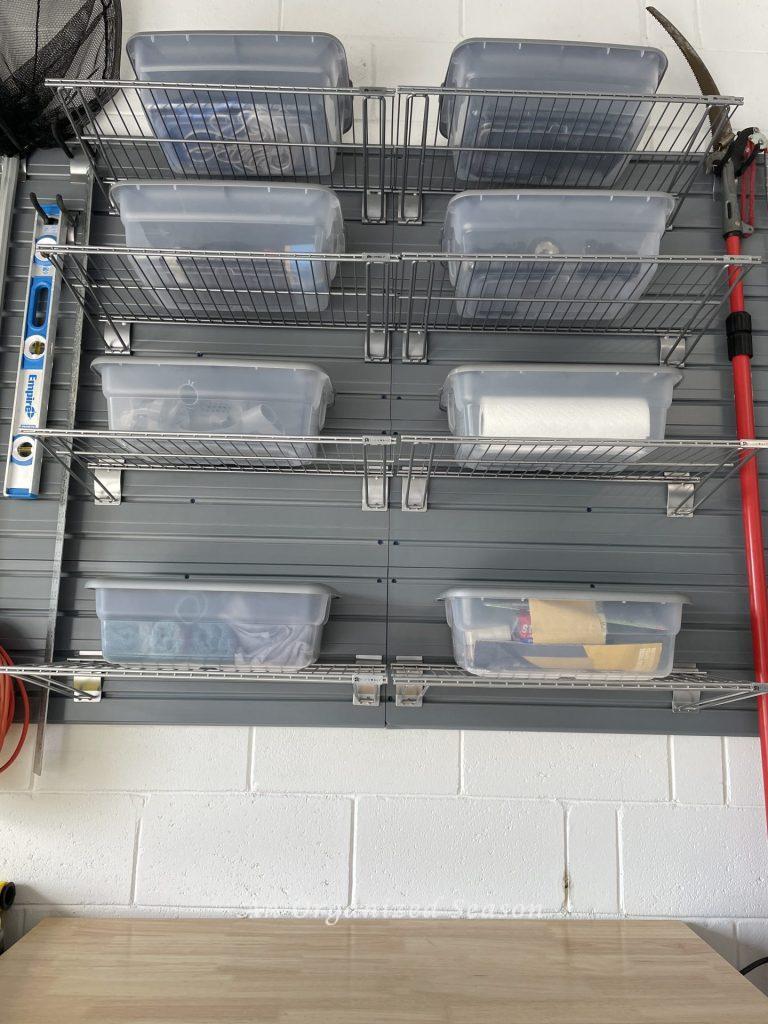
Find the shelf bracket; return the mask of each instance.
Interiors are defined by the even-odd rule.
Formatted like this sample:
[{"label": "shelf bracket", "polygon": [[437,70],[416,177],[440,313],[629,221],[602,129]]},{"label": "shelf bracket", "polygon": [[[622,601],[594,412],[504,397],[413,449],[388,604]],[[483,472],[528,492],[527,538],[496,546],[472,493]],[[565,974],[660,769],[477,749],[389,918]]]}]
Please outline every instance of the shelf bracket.
[{"label": "shelf bracket", "polygon": [[94,501],[96,505],[108,505],[112,506],[119,505],[122,499],[122,471],[118,469],[111,469],[92,467]]},{"label": "shelf bracket", "polygon": [[375,327],[367,328],[364,345],[364,357],[366,362],[390,362],[390,334],[387,328]]},{"label": "shelf bracket", "polygon": [[410,476],[403,479],[401,507],[403,511],[425,512],[428,508],[429,477],[423,476]]},{"label": "shelf bracket", "polygon": [[402,338],[401,350],[403,363],[426,363],[428,360],[428,341],[427,332],[422,329],[408,329],[401,332],[397,332]]},{"label": "shelf bracket", "polygon": [[[376,707],[380,705],[381,693],[381,687],[385,680],[382,670],[382,656],[376,655],[357,655],[356,661],[360,669],[353,684],[353,706]],[[365,672],[367,667],[374,671]]]},{"label": "shelf bracket", "polygon": [[678,480],[667,484],[667,498],[666,515],[670,518],[692,518],[694,513],[694,499],[695,487],[694,483],[689,483]]},{"label": "shelf bracket", "polygon": [[79,691],[73,698],[74,702],[93,703],[102,701],[102,679],[101,675],[95,674],[80,674],[76,673],[73,677],[73,688]]},{"label": "shelf bracket", "polygon": [[388,507],[388,477],[380,475],[365,475],[362,482],[362,511],[386,511]]},{"label": "shelf bracket", "polygon": [[377,224],[386,223],[386,202],[384,192],[380,189],[366,189],[363,193],[362,209],[361,218],[362,223],[366,223]]},{"label": "shelf bracket", "polygon": [[672,713],[697,713],[699,709],[699,705],[701,697],[701,692],[697,689],[672,690]]},{"label": "shelf bracket", "polygon": [[[420,683],[411,681],[407,683],[395,683],[395,707],[417,708],[422,706],[424,695],[429,687]],[[412,674],[417,676],[420,674],[419,669],[423,662],[422,656],[397,656],[395,660],[397,665],[412,666]]]},{"label": "shelf bracket", "polygon": [[407,224],[418,225],[422,223],[422,197],[420,192],[414,191],[406,191],[401,193],[400,197],[398,215],[398,223],[403,224]]},{"label": "shelf bracket", "polygon": [[121,322],[118,330],[118,326],[112,323],[107,323],[103,325],[102,334],[105,346],[105,354],[129,355],[131,352],[131,324]]},{"label": "shelf bracket", "polygon": [[668,334],[659,337],[659,365],[666,365],[683,367],[686,354],[686,338],[680,335]]}]

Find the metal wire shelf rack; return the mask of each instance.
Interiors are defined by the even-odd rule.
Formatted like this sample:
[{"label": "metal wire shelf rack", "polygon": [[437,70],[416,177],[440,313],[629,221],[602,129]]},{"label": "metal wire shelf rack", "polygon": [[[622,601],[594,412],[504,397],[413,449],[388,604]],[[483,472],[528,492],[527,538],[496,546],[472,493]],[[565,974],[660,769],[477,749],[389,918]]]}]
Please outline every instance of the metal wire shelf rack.
[{"label": "metal wire shelf rack", "polygon": [[711,148],[712,131],[729,118],[742,101],[733,97],[718,97],[540,92],[409,87],[397,88],[397,138],[399,143],[397,213],[399,221],[420,223],[424,194],[491,188],[604,188],[670,192],[681,198],[688,193]]},{"label": "metal wire shelf rack", "polygon": [[430,688],[453,688],[578,691],[657,692],[671,693],[673,711],[690,712],[743,700],[768,692],[768,684],[761,684],[754,681],[712,676],[698,670],[678,669],[663,679],[650,679],[638,677],[608,678],[602,680],[571,678],[544,673],[529,678],[512,678],[472,675],[454,664],[436,664],[423,662],[420,658],[404,658],[388,665],[390,681],[395,690],[395,702],[400,707],[420,707],[424,696]]},{"label": "metal wire shelf rack", "polygon": [[403,337],[403,358],[410,363],[428,359],[428,332],[448,332],[655,335],[669,339],[665,361],[671,361],[684,341],[688,355],[711,324],[734,287],[761,261],[759,257],[732,259],[726,256],[669,256],[500,254],[463,256],[443,253],[401,254],[394,320]]},{"label": "metal wire shelf rack", "polygon": [[[578,691],[670,694],[672,711],[690,712],[740,701],[768,692],[768,684],[709,675],[694,669],[679,669],[663,679],[619,678],[591,680],[543,675],[526,678],[474,677],[454,664],[428,664],[417,658],[397,660],[388,664],[375,657],[361,658],[352,663],[319,663],[299,671],[238,672],[216,667],[180,668],[147,665],[141,666],[115,665],[94,657],[82,657],[61,663],[12,666],[11,674],[27,684],[78,701],[99,702],[105,688],[111,685],[153,682],[169,694],[183,692],[185,684],[196,684],[212,695],[240,697],[247,686],[270,684],[349,687],[354,704],[379,706],[383,687],[393,686],[396,706],[420,707],[429,688],[459,688],[552,691]],[[223,684],[234,684],[235,689],[222,690]]]},{"label": "metal wire shelf rack", "polygon": [[353,477],[362,479],[362,506],[364,510],[379,511],[387,509],[389,480],[393,474],[396,438],[385,435],[351,437],[329,436],[259,436],[220,434],[163,433],[91,430],[81,431],[61,431],[47,429],[29,432],[29,443],[38,443],[77,480],[99,504],[119,505],[122,491],[121,476],[125,470],[269,474],[273,473],[307,476]]},{"label": "metal wire shelf rack", "polygon": [[61,245],[44,249],[94,325],[106,324],[115,337],[121,337],[119,324],[137,322],[220,324],[353,329],[363,333],[366,360],[388,360],[393,331],[403,334],[403,359],[412,362],[427,361],[429,331],[526,333],[530,332],[667,336],[670,340],[667,362],[685,340],[690,352],[710,325],[730,292],[761,259],[757,257],[695,256],[473,255],[472,259],[443,253],[367,254],[302,254],[300,259],[273,252],[239,252]]},{"label": "metal wire shelf rack", "polygon": [[360,192],[362,221],[380,223],[386,219],[386,197],[392,188],[394,89],[350,88],[329,89],[306,87],[116,81],[99,82],[53,79],[46,82],[53,89],[101,185],[129,179],[287,179],[323,184],[340,191]]},{"label": "metal wire shelf rack", "polygon": [[163,666],[119,666],[94,658],[83,658],[62,663],[13,666],[12,675],[29,685],[80,701],[100,701],[105,684],[155,682],[167,688],[186,683],[209,684],[214,688],[212,695],[222,696],[222,684],[237,684],[236,694],[241,696],[240,689],[249,685],[278,684],[282,685],[341,686],[350,688],[353,702],[360,705],[379,706],[381,689],[388,681],[386,668],[380,660],[372,657],[351,663],[317,663],[299,671],[276,671],[242,672],[213,667],[180,669]]},{"label": "metal wire shelf rack", "polygon": [[667,515],[671,517],[689,517],[709,499],[745,462],[768,448],[768,441],[710,440],[675,439],[662,441],[612,440],[576,442],[572,439],[553,439],[466,437],[439,435],[401,435],[398,452],[397,475],[403,479],[402,506],[404,510],[422,511],[427,508],[430,482],[435,479],[463,479],[472,480],[516,479],[594,481],[613,483],[658,483],[667,487]]}]

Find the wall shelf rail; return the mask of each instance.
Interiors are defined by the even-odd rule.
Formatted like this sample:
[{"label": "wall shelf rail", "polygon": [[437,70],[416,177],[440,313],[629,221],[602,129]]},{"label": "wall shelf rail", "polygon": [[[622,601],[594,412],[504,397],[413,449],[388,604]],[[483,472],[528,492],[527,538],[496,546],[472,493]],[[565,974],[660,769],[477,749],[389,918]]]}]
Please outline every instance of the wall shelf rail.
[{"label": "wall shelf rail", "polygon": [[319,663],[298,671],[237,672],[214,668],[177,669],[160,666],[118,666],[95,659],[81,659],[59,663],[13,666],[13,676],[30,685],[78,700],[97,701],[111,684],[131,685],[148,681],[156,683],[177,695],[179,687],[193,682],[205,690],[207,684],[211,685],[210,695],[226,699],[221,690],[222,684],[238,684],[234,691],[229,687],[227,694],[238,697],[242,695],[241,687],[263,684],[307,685],[314,686],[330,685],[349,687],[353,703],[368,706],[379,706],[381,689],[388,682],[386,667],[378,659],[370,658],[351,663]]},{"label": "wall shelf rail", "polygon": [[429,331],[658,335],[667,339],[666,361],[672,361],[684,341],[689,356],[702,334],[713,322],[729,294],[761,260],[757,257],[699,256],[571,256],[538,254],[454,256],[440,253],[386,254],[306,254],[288,259],[284,253],[233,252],[61,245],[44,250],[92,321],[120,337],[120,323],[192,323],[354,329],[364,334],[364,355],[367,360],[388,360],[392,332],[403,334],[403,359],[414,362],[426,361]]},{"label": "wall shelf rail", "polygon": [[392,186],[394,89],[316,88],[306,87],[116,81],[99,82],[53,79],[46,83],[56,90],[58,99],[101,184],[134,179],[148,180],[213,178],[222,179],[286,179],[323,184],[336,190],[360,193],[362,222],[380,223],[386,219],[386,200]]},{"label": "wall shelf rail", "polygon": [[46,452],[69,471],[87,490],[98,504],[118,505],[121,500],[121,474],[125,471],[171,471],[299,475],[362,478],[362,506],[364,510],[381,511],[387,509],[389,481],[394,471],[395,438],[387,435],[353,436],[266,436],[85,430],[61,431],[47,429],[30,432],[31,441],[40,443]]},{"label": "wall shelf rail", "polygon": [[760,684],[753,681],[713,676],[697,670],[678,669],[664,679],[630,678],[609,678],[599,681],[564,677],[542,673],[530,678],[511,678],[472,675],[454,664],[440,664],[424,663],[418,657],[399,661],[389,665],[390,681],[395,690],[395,700],[398,707],[420,707],[429,688],[511,689],[546,691],[611,691],[635,693],[648,692],[663,692],[671,695],[672,711],[691,712],[747,699],[768,691],[768,684]]},{"label": "wall shelf rail", "polygon": [[422,511],[427,508],[430,482],[435,479],[465,479],[470,481],[502,479],[575,480],[615,483],[657,483],[667,487],[667,516],[690,517],[726,480],[735,475],[742,463],[768,448],[768,441],[670,439],[662,441],[606,440],[575,443],[572,439],[559,440],[519,438],[459,437],[451,435],[401,435],[398,449],[397,474],[403,481],[402,506],[404,510]]},{"label": "wall shelf rail", "polygon": [[563,255],[558,254],[490,255],[460,255],[441,253],[403,253],[400,258],[395,323],[403,335],[403,360],[413,363],[427,360],[429,332],[536,333],[654,335],[667,338],[665,362],[672,362],[685,342],[687,357],[720,311],[730,292],[761,261],[759,257],[691,256]]},{"label": "wall shelf rail", "polygon": [[742,102],[739,98],[712,96],[602,94],[408,87],[397,89],[397,138],[400,149],[397,206],[398,220],[408,223],[421,222],[424,194],[456,193],[469,189],[504,188],[601,188],[667,192],[683,198],[703,168],[719,124],[724,124]]}]

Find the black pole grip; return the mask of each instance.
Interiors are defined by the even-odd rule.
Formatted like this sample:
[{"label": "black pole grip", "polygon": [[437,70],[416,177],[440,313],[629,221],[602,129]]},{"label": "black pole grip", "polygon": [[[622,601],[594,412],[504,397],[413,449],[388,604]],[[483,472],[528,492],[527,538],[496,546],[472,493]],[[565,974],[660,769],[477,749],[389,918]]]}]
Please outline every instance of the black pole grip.
[{"label": "black pole grip", "polygon": [[751,315],[745,311],[737,311],[729,314],[726,320],[726,329],[729,361],[737,355],[745,355],[751,358],[753,354]]}]

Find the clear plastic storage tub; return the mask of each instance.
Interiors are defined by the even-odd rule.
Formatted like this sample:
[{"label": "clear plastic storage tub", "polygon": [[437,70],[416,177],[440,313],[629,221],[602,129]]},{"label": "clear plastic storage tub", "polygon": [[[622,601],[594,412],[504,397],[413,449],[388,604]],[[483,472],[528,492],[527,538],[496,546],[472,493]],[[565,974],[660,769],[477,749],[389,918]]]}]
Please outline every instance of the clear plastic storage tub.
[{"label": "clear plastic storage tub", "polygon": [[[453,255],[476,254],[549,257],[566,256],[657,256],[666,224],[674,208],[674,197],[664,193],[620,192],[579,190],[498,190],[459,193],[447,205],[442,240],[442,252]],[[619,263],[520,259],[492,261],[448,259],[448,274],[455,291],[454,308],[461,319],[493,323],[524,322],[541,325],[577,322],[585,324],[615,320],[627,311],[627,305],[647,291],[657,268],[653,262],[623,262]]]},{"label": "clear plastic storage tub", "polygon": [[[440,128],[450,147],[458,180],[561,185],[602,186],[615,178],[643,130],[650,111],[650,102],[622,97],[654,95],[668,64],[662,50],[645,47],[557,41],[510,39],[466,39],[452,52],[444,84],[447,89],[487,91],[489,95],[442,96],[440,107]],[[563,96],[501,96],[500,91],[563,93]],[[614,94],[603,99],[567,94]]]},{"label": "clear plastic storage tub", "polygon": [[96,591],[96,612],[100,621],[103,658],[117,664],[152,664],[185,668],[215,666],[244,671],[275,670],[296,671],[315,663],[319,654],[322,630],[328,619],[333,591],[324,586],[310,583],[222,583],[100,580],[87,580],[85,587]]},{"label": "clear plastic storage tub", "polygon": [[[172,171],[223,177],[312,177],[331,175],[343,133],[351,127],[351,97],[284,91],[278,87],[302,89],[345,89],[351,85],[344,46],[334,36],[323,33],[202,31],[141,33],[130,38],[125,47],[139,81],[199,85],[202,89],[144,88],[138,91],[152,127]],[[245,87],[235,91],[203,87],[208,85]],[[269,92],[253,91],[252,86],[271,87]]]},{"label": "clear plastic storage tub", "polygon": [[[116,184],[111,191],[130,247],[186,250],[336,254],[345,251],[344,227],[340,203],[334,192],[323,186],[292,183],[223,182],[134,182]],[[175,303],[181,315],[199,308],[210,311],[211,304],[226,301],[230,314],[239,304],[289,315],[321,311],[327,307],[338,262],[293,258],[266,260],[203,260],[177,255],[149,258],[149,265],[142,263],[146,282],[169,291],[169,303]],[[204,294],[207,289],[241,292],[241,298]]]},{"label": "clear plastic storage tub", "polygon": [[[552,364],[477,364],[457,367],[449,372],[442,390],[440,404],[447,412],[450,432],[457,436],[488,437],[489,444],[457,446],[458,459],[469,461],[488,459],[496,460],[551,450],[551,446],[512,446],[490,443],[495,438],[546,438],[582,440],[618,439],[625,440],[664,439],[668,411],[676,384],[682,379],[682,374],[674,368],[631,366]],[[627,446],[615,446],[602,453],[607,461],[614,457],[626,457]],[[567,446],[557,451],[559,455],[578,456],[578,447]],[[594,459],[593,450],[589,446],[584,456]]]},{"label": "clear plastic storage tub", "polygon": [[[335,400],[332,385],[327,373],[312,364],[260,360],[159,358],[106,356],[98,358],[90,365],[100,376],[107,403],[109,430],[153,432],[191,432],[199,434],[236,434],[270,436],[315,436],[323,429],[327,407]],[[303,444],[296,446],[302,456],[315,455],[315,445]],[[264,451],[273,455],[274,448],[265,444]]]},{"label": "clear plastic storage tub", "polygon": [[678,594],[517,587],[503,588],[458,587],[446,591],[439,599],[444,601],[447,621],[451,629],[456,663],[472,675],[512,678],[536,677],[593,679],[622,678],[654,679],[666,677],[673,669],[675,639],[681,627],[682,606],[688,599]]}]

